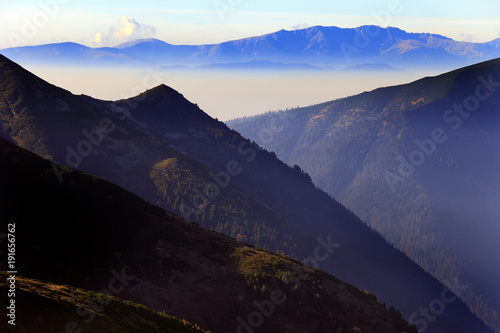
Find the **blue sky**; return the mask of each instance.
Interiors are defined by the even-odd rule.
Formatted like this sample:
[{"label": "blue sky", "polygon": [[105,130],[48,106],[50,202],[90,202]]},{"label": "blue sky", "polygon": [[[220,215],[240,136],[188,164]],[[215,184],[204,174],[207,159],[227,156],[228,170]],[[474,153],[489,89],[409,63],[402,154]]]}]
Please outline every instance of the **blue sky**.
[{"label": "blue sky", "polygon": [[347,1],[325,0],[277,0],[219,0],[149,1],[43,0],[37,1],[3,0],[0,4],[0,49],[20,45],[35,45],[56,42],[71,41],[91,46],[113,46],[131,39],[154,37],[174,44],[196,44],[213,43],[263,34],[282,29],[288,30],[317,25],[352,27],[368,24],[377,24],[383,26],[395,26],[411,32],[429,32],[441,34],[457,40],[480,42],[492,40],[500,37],[500,0],[459,1],[413,0],[353,0]]}]

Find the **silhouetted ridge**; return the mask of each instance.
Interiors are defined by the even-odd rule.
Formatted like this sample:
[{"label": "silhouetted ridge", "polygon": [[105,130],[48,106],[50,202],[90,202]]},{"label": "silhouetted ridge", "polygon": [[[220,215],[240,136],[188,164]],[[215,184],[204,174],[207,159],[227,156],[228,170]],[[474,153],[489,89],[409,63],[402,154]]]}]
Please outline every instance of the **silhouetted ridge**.
[{"label": "silhouetted ridge", "polygon": [[144,101],[150,103],[189,103],[184,97],[184,96],[174,89],[164,84],[162,84],[147,90],[143,93],[135,97],[134,98],[138,101]]},{"label": "silhouetted ridge", "polygon": [[[129,106],[131,114],[135,120],[147,125],[148,131],[163,137],[167,132],[177,130],[183,128],[196,128],[202,126],[213,119],[203,111],[195,104],[190,102],[180,93],[174,89],[164,84],[162,84],[154,88],[150,89],[135,97],[117,102],[119,106],[125,107]],[[220,126],[225,126],[222,122]]]}]

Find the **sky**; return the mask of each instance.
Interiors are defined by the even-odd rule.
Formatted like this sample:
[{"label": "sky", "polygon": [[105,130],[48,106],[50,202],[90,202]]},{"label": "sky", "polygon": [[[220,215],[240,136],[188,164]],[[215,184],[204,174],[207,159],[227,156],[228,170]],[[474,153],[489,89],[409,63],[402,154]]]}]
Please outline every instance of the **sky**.
[{"label": "sky", "polygon": [[154,1],[38,0],[1,0],[0,7],[0,49],[15,46],[34,45],[70,41],[93,47],[115,46],[125,41],[142,38],[156,38],[174,44],[209,44],[264,34],[283,29],[291,30],[315,25],[334,26],[349,28],[369,24],[398,27],[409,32],[423,32],[436,33],[461,41],[483,42],[500,38],[500,0],[452,1],[444,0],[352,0],[348,1],[326,0],[174,0]]}]

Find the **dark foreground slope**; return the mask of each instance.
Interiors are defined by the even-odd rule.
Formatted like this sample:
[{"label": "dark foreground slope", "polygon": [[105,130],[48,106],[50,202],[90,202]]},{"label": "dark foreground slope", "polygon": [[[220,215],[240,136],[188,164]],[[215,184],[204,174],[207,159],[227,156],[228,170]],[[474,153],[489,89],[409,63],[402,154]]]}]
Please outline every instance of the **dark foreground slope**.
[{"label": "dark foreground slope", "polygon": [[[279,251],[320,268],[361,289],[376,293],[381,300],[400,309],[406,318],[422,322],[422,316],[418,312],[448,289],[390,245],[379,235],[364,224],[353,214],[313,184],[309,176],[299,168],[291,168],[276,158],[275,154],[267,152],[218,121],[213,119],[173,89],[162,85],[132,99],[114,102],[102,101],[83,96],[75,96],[38,78],[3,57],[0,68],[0,112],[2,124],[2,136],[37,154],[104,178],[134,193],[149,202],[232,237],[275,251]],[[485,326],[459,301],[453,301],[424,323],[428,326],[428,332],[483,332]],[[66,184],[68,175],[55,166],[54,180]],[[457,286],[452,278],[450,288],[458,293]]]},{"label": "dark foreground slope", "polygon": [[[0,221],[15,224],[16,246],[16,265],[22,268],[22,275],[32,278],[96,290],[121,297],[190,321],[217,332],[251,330],[257,326],[260,332],[323,332],[328,330],[350,332],[358,328],[365,332],[399,332],[410,329],[398,311],[385,309],[374,296],[363,292],[319,270],[307,267],[292,259],[239,242],[215,232],[209,231],[149,204],[116,186],[95,177],[75,171],[68,175],[65,183],[59,183],[52,175],[53,169],[51,163],[0,138],[0,201],[3,208],[0,214]],[[166,320],[142,307],[134,309],[132,304],[66,287],[60,287],[21,279],[18,283],[18,302],[31,297],[45,301],[40,321],[44,322],[55,317],[74,319],[78,322],[92,322],[98,332],[101,324],[109,325],[110,331],[120,331],[118,323],[125,332],[135,331],[129,325],[139,325],[131,318],[115,323],[109,321],[108,313],[118,316],[143,315],[136,320],[150,320],[152,325],[164,325]],[[33,308],[18,307],[17,319],[20,324],[26,318],[33,317],[40,304],[33,299]],[[31,285],[40,290],[31,295],[26,290]],[[77,308],[80,302],[84,303],[84,308]],[[81,317],[75,319],[72,310]],[[44,295],[50,289],[58,290]],[[104,310],[98,310],[108,303]]]},{"label": "dark foreground slope", "polygon": [[[11,325],[4,319],[0,323],[1,332],[91,332],[95,333],[116,332],[153,332],[176,333],[197,333],[206,332],[184,321],[179,320],[165,314],[151,310],[141,305],[112,296],[64,285],[59,285],[26,278],[16,278],[16,309],[17,317],[15,321],[16,325]],[[9,284],[7,278],[11,275],[0,271],[0,290],[5,296],[9,291]]]},{"label": "dark foreground slope", "polygon": [[[265,115],[232,123],[232,127],[275,153],[287,163],[299,165],[310,174],[315,183],[348,207],[424,268],[442,281],[457,279],[470,286],[461,296],[479,316],[500,331],[500,270],[497,264],[500,260],[500,194],[500,156],[498,148],[500,141],[500,60],[496,59],[434,77],[427,78],[405,85],[379,89],[355,96],[283,113]],[[270,140],[261,133],[271,122],[280,127]]]},{"label": "dark foreground slope", "polygon": [[[129,110],[135,102],[121,106],[116,103],[96,100],[85,96],[76,96],[67,91],[52,85],[31,74],[19,66],[4,58],[0,65],[0,89],[2,96],[0,103],[0,135],[22,147],[43,157],[103,178],[116,184],[167,210],[176,212],[208,229],[214,229],[235,238],[250,241],[256,245],[300,257],[305,255],[304,244],[309,242],[303,227],[299,233],[293,224],[246,193],[229,181],[225,166],[222,174],[211,173],[211,169],[179,152],[163,139],[154,138],[146,131],[138,127]],[[54,168],[54,177],[65,182],[65,171]],[[157,92],[172,91],[167,86],[157,87]],[[197,115],[213,120],[197,108]],[[239,168],[229,170],[233,176]],[[172,102],[171,107],[177,111],[177,105]],[[190,118],[183,121],[189,126]],[[207,194],[212,198],[205,201]],[[217,190],[220,185],[224,191]],[[190,103],[183,99],[183,104]]]}]

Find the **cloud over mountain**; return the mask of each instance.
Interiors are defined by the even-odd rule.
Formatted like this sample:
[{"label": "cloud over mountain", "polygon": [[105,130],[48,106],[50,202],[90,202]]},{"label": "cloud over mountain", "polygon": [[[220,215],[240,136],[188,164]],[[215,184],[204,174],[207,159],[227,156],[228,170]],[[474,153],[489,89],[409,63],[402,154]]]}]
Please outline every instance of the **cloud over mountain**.
[{"label": "cloud over mountain", "polygon": [[134,39],[147,38],[154,36],[157,31],[156,27],[152,25],[149,25],[137,22],[132,16],[122,16],[119,20],[117,25],[110,27],[107,33],[98,32],[94,33],[93,38],[87,42],[92,46],[114,45]]}]

